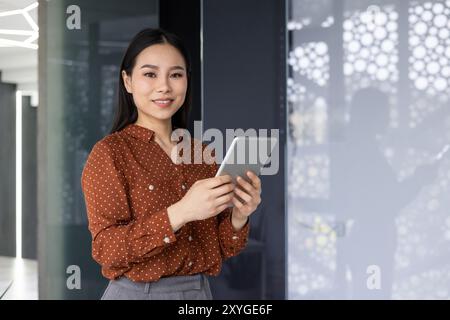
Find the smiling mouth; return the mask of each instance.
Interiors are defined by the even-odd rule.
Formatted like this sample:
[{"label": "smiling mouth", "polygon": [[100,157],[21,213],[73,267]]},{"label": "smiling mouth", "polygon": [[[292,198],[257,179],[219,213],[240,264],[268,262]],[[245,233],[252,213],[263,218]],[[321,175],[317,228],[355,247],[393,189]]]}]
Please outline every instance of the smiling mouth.
[{"label": "smiling mouth", "polygon": [[170,105],[171,105],[174,100],[172,99],[159,99],[157,100],[152,100],[152,102],[153,102],[157,105],[161,107],[166,107]]}]

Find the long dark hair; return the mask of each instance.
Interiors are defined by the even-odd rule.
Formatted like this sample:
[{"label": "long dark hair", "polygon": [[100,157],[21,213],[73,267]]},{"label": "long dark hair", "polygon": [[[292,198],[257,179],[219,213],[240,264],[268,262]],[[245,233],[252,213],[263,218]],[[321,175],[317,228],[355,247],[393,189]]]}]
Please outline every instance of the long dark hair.
[{"label": "long dark hair", "polygon": [[176,113],[172,117],[172,127],[186,129],[189,113],[191,106],[191,62],[189,53],[180,39],[175,35],[160,28],[156,29],[148,28],[142,30],[134,36],[129,45],[122,60],[119,73],[119,79],[118,102],[112,128],[110,133],[119,131],[129,124],[134,123],[137,119],[138,113],[131,94],[127,92],[123,81],[122,74],[123,69],[129,76],[135,64],[137,55],[146,48],[152,45],[166,43],[171,45],[179,51],[185,60],[187,77],[187,89],[184,103]]}]

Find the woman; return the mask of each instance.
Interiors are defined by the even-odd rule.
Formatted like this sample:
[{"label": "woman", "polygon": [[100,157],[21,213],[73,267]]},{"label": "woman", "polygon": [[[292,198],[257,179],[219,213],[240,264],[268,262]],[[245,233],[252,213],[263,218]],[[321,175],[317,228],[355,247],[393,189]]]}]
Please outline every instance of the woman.
[{"label": "woman", "polygon": [[249,182],[242,178],[238,179],[238,184],[235,188],[230,176],[214,177],[218,167],[217,163],[204,161],[200,164],[183,163],[179,164],[171,158],[172,150],[178,144],[170,139],[174,128],[185,128],[190,105],[190,63],[187,51],[176,36],[160,29],[145,29],[138,33],[132,40],[124,56],[120,70],[118,110],[111,133],[95,144],[89,156],[82,175],[82,187],[86,203],[90,231],[92,235],[92,256],[102,267],[102,274],[111,281],[101,299],[212,299],[211,293],[206,275],[219,275],[223,259],[237,255],[247,244],[249,229],[248,217],[254,212],[260,202],[261,182],[252,172],[248,172]]}]

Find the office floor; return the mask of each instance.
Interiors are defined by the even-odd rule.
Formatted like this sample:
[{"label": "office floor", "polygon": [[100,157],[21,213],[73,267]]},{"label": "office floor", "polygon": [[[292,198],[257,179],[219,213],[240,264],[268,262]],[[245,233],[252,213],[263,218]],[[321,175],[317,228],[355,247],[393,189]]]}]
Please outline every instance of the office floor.
[{"label": "office floor", "polygon": [[38,300],[38,275],[37,260],[19,259],[8,257],[0,257],[0,300]]}]

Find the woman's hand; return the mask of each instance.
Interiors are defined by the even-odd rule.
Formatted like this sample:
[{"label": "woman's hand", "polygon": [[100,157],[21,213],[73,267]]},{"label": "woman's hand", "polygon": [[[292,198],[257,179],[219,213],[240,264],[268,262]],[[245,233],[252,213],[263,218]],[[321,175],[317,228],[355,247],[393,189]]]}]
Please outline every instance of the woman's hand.
[{"label": "woman's hand", "polygon": [[[251,183],[248,182],[243,178],[239,176],[237,178],[237,185],[234,190],[235,195],[232,200],[234,205],[232,213],[232,223],[235,230],[240,230],[247,222],[249,216],[256,210],[258,206],[261,202],[261,181],[256,174],[249,170],[246,175],[251,179]],[[237,195],[243,202],[240,201],[236,196]]]},{"label": "woman's hand", "polygon": [[233,197],[233,193],[234,187],[231,176],[226,175],[196,181],[181,200],[175,204],[176,209],[183,218],[183,222],[186,223],[192,221],[208,219],[218,214],[227,208]]}]

